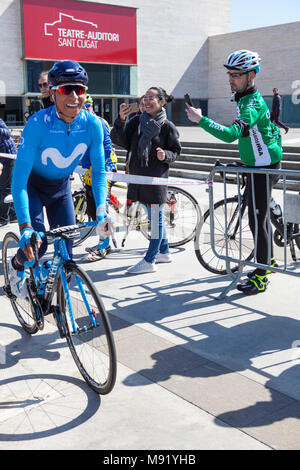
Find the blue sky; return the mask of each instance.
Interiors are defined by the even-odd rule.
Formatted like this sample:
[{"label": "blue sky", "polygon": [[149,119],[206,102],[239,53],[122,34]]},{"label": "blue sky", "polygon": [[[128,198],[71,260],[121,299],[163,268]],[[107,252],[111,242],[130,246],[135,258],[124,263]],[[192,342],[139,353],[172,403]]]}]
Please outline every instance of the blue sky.
[{"label": "blue sky", "polygon": [[247,2],[240,0],[231,0],[231,32],[280,24],[298,21],[300,21],[300,0],[251,0]]}]

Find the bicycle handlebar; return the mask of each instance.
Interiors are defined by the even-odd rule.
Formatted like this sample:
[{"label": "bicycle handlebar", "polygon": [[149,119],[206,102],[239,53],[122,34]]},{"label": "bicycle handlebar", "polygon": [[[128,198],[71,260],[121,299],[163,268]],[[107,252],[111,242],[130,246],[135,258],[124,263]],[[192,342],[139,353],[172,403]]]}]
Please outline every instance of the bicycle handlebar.
[{"label": "bicycle handlebar", "polygon": [[[218,160],[216,160],[215,163],[214,168],[219,167],[223,167],[227,168],[232,167],[239,168],[244,166],[242,163],[234,162],[230,164],[223,164]],[[241,176],[242,180],[240,181],[239,181],[242,187],[244,187],[246,183],[245,182],[246,175],[244,174],[239,175]],[[236,178],[232,177],[228,177],[227,174],[225,180],[229,182],[234,182]],[[219,172],[222,179],[224,182],[224,174],[226,173],[221,171]]]}]

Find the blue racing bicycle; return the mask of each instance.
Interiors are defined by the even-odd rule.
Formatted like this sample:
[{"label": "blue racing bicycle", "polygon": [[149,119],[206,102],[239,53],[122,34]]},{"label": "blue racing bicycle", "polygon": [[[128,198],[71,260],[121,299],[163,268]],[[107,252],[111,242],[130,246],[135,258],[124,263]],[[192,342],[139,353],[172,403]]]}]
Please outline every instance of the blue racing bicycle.
[{"label": "blue racing bicycle", "polygon": [[87,383],[96,393],[107,394],[113,389],[116,378],[116,354],[114,341],[109,319],[102,301],[93,283],[89,277],[69,256],[66,246],[66,240],[74,238],[82,228],[98,222],[90,222],[53,229],[46,232],[44,236],[51,237],[54,241],[54,253],[52,259],[41,264],[38,255],[35,233],[31,239],[31,244],[34,250],[35,262],[34,266],[27,266],[31,263],[25,263],[26,279],[28,290],[28,296],[24,298],[15,297],[11,292],[8,271],[8,262],[17,253],[19,237],[14,232],[8,232],[3,239],[2,252],[2,261],[5,283],[4,290],[11,303],[18,320],[26,332],[32,335],[44,328],[44,316],[52,315],[58,328],[60,336],[66,340],[78,369]]}]

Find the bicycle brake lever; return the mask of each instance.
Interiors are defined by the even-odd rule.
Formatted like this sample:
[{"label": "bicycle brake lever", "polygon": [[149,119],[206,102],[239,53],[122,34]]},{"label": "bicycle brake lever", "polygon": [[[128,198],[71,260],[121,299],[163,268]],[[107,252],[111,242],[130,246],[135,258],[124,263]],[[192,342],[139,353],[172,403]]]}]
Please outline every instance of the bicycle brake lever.
[{"label": "bicycle brake lever", "polygon": [[35,232],[33,232],[30,238],[30,243],[33,250],[34,255],[36,263],[40,262],[39,261],[38,255],[37,242],[37,233]]}]

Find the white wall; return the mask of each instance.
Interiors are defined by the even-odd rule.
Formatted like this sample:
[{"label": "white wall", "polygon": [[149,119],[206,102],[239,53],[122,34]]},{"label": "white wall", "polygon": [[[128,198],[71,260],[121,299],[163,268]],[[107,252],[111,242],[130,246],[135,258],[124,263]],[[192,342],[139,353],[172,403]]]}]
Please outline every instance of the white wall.
[{"label": "white wall", "polygon": [[19,95],[24,93],[24,83],[22,53],[21,18],[20,5],[19,0],[1,0],[0,3],[0,95]]},{"label": "white wall", "polygon": [[[157,85],[161,86],[176,97],[183,97],[184,93],[188,91],[192,97],[208,98],[207,82],[208,68],[208,50],[206,41],[208,36],[230,31],[230,0],[119,0],[117,5],[137,7],[138,39],[138,95],[144,93],[148,87]],[[116,0],[109,0],[104,3],[116,4]]]},{"label": "white wall", "polygon": [[[208,94],[207,82],[208,70],[208,59],[207,36],[228,32],[230,24],[230,0],[164,0],[107,0],[103,2],[95,0],[95,2],[123,6],[137,7],[138,49],[138,95],[144,93],[149,86],[162,86],[176,97],[182,97],[187,90],[194,97],[207,98]],[[20,0],[0,0],[0,60],[5,63],[5,67],[0,67],[0,80],[5,80],[6,94],[19,94],[24,93],[24,83],[22,57],[22,42]]]},{"label": "white wall", "polygon": [[208,91],[209,95],[208,112],[209,116],[225,124],[231,123],[235,117],[235,105],[229,101],[231,95],[226,70],[223,65],[229,54],[233,51],[243,49],[248,49],[259,52],[261,59],[261,69],[256,79],[256,84],[262,95],[271,96],[273,88],[277,87],[281,95],[291,95],[295,91],[296,81],[300,79],[300,22],[280,25],[214,36],[209,38],[209,72],[208,76],[209,84]]}]

